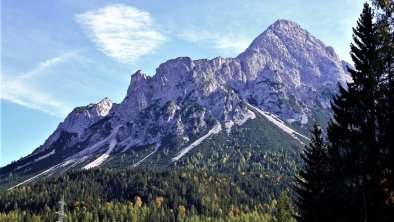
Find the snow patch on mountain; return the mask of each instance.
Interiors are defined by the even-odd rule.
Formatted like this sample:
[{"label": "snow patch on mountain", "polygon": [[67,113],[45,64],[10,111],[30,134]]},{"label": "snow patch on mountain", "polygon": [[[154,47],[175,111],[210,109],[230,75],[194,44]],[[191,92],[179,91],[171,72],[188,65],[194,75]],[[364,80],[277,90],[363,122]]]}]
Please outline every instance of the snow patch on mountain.
[{"label": "snow patch on mountain", "polygon": [[142,159],[140,160],[136,163],[131,166],[136,167],[138,166],[143,162],[149,157],[157,151],[160,146],[160,144],[156,144],[154,150]]},{"label": "snow patch on mountain", "polygon": [[217,123],[207,134],[198,139],[188,146],[183,149],[173,158],[170,160],[173,162],[177,161],[185,155],[191,150],[195,147],[197,146],[206,139],[212,135],[217,134],[222,130],[221,124],[219,123]]},{"label": "snow patch on mountain", "polygon": [[114,147],[116,144],[116,136],[119,130],[122,126],[123,125],[120,125],[114,128],[109,136],[95,144],[90,146],[75,154],[66,160],[71,160],[80,158],[86,156],[90,156],[95,153],[96,153],[109,141],[111,141],[109,147],[107,151],[108,151],[112,152],[113,148],[113,146],[111,149],[111,144],[115,143]]},{"label": "snow patch on mountain", "polygon": [[130,149],[131,147],[141,145],[143,144],[143,142],[140,138],[136,139],[133,140],[132,137],[129,137],[118,144],[121,145],[125,145],[125,146],[121,152],[124,152]]},{"label": "snow patch on mountain", "polygon": [[246,121],[250,119],[254,119],[256,118],[255,113],[251,111],[248,109],[244,115],[243,114],[242,118],[237,118],[234,120],[230,120],[225,122],[225,126],[227,134],[230,134],[231,130],[231,129],[234,125],[235,124],[239,126],[243,125]]},{"label": "snow patch on mountain", "polygon": [[256,110],[259,113],[275,125],[291,136],[295,139],[299,141],[300,143],[304,145],[304,144],[301,140],[301,138],[308,140],[309,140],[309,138],[297,132],[286,125],[285,124],[285,123],[276,116],[269,113],[249,104],[249,106],[250,106]]},{"label": "snow patch on mountain", "polygon": [[12,190],[12,189],[17,187],[34,180],[35,179],[39,177],[47,174],[59,167],[62,164],[58,164],[56,165],[55,165],[46,170],[45,170],[42,172],[22,182],[8,189],[8,190]]},{"label": "snow patch on mountain", "polygon": [[[100,165],[108,158],[110,154],[113,150],[117,143],[116,136],[116,134],[113,135],[110,142],[108,150],[103,154],[99,157],[90,163],[83,167],[83,169],[88,169],[96,167]],[[116,132],[117,134],[117,130],[118,132],[120,126],[118,126],[116,130]]]},{"label": "snow patch on mountain", "polygon": [[43,155],[36,158],[32,161],[26,163],[17,167],[15,170],[18,170],[31,164],[35,162],[39,161],[48,157],[54,154],[55,154],[55,150],[52,150],[52,151],[48,153]]},{"label": "snow patch on mountain", "polygon": [[54,154],[55,154],[55,150],[52,150],[52,151],[46,154],[35,159],[34,162],[44,159]]},{"label": "snow patch on mountain", "polygon": [[225,121],[225,126],[227,134],[230,134],[231,130],[232,126],[233,128],[234,122],[235,121],[230,120],[226,122]]}]

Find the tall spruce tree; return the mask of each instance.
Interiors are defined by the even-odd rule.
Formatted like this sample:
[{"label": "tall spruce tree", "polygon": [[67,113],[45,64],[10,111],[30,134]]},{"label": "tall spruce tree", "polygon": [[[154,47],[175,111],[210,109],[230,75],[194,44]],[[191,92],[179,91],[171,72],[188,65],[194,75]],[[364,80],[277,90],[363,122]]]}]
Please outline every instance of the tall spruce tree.
[{"label": "tall spruce tree", "polygon": [[345,87],[339,85],[339,94],[334,99],[332,106],[335,115],[328,128],[328,138],[330,142],[328,152],[329,156],[331,185],[328,192],[331,213],[333,221],[381,221],[381,213],[384,203],[383,191],[379,185],[381,176],[380,148],[378,138],[380,127],[378,122],[379,110],[378,104],[379,100],[379,82],[381,78],[378,55],[378,44],[372,10],[366,2],[356,26],[353,30],[353,42],[351,46],[351,56],[356,69],[347,69],[354,80]]},{"label": "tall spruce tree", "polygon": [[388,220],[394,220],[394,1],[390,0],[374,0],[377,28],[377,35],[379,44],[378,51],[378,57],[379,55],[381,77],[379,89],[380,94],[379,105],[379,117],[378,121],[380,126],[379,140],[380,144],[383,169],[382,187],[384,188],[386,195],[386,201],[387,205],[382,216]]},{"label": "tall spruce tree", "polygon": [[304,169],[299,171],[299,176],[296,180],[296,186],[297,200],[295,201],[298,208],[298,212],[297,221],[304,222],[311,222],[320,221],[318,222],[330,221],[330,215],[326,215],[326,202],[327,198],[325,197],[326,193],[327,175],[327,149],[324,142],[321,128],[315,123],[313,126],[311,141],[309,146],[305,146],[304,153],[302,156],[305,164]]}]

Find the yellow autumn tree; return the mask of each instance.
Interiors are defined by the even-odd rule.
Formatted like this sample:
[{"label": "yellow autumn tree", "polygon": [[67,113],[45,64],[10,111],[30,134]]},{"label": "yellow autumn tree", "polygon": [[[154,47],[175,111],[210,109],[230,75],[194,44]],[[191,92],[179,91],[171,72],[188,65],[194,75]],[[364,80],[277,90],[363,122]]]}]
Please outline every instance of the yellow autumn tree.
[{"label": "yellow autumn tree", "polygon": [[186,209],[183,205],[179,205],[178,208],[179,213],[182,215],[184,215],[186,213]]},{"label": "yellow autumn tree", "polygon": [[142,201],[141,197],[137,196],[136,195],[134,199],[135,205],[136,206],[140,208],[142,207]]},{"label": "yellow autumn tree", "polygon": [[160,208],[164,200],[164,197],[160,196],[158,197],[156,197],[154,201],[155,204],[157,208]]}]

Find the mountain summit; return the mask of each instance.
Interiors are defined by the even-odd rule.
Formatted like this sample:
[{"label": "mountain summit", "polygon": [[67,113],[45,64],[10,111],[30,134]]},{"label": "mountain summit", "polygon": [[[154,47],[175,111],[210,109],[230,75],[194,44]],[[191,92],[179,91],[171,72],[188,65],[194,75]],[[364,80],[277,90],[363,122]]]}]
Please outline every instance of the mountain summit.
[{"label": "mountain summit", "polygon": [[335,84],[339,81],[343,83],[350,80],[346,70],[343,70],[343,63],[339,58],[332,47],[323,45],[325,44],[314,37],[307,31],[303,29],[295,22],[284,20],[278,20],[254,40],[244,53],[240,54],[237,58],[244,61],[253,77],[257,77],[262,69],[268,68],[274,71],[273,76],[268,76],[279,81],[284,81],[297,87],[304,85],[315,85],[320,83],[329,84],[333,83]]},{"label": "mountain summit", "polygon": [[[75,168],[91,168],[101,166],[111,166],[122,167],[183,165],[190,164],[197,152],[218,153],[218,158],[224,155],[225,161],[221,160],[214,164],[219,169],[236,166],[240,152],[252,152],[258,155],[285,155],[289,151],[291,158],[297,158],[299,149],[308,139],[304,134],[310,126],[311,120],[317,120],[324,124],[330,116],[330,100],[336,92],[337,85],[350,80],[348,73],[344,68],[346,64],[339,59],[332,47],[328,47],[294,22],[285,20],[278,20],[254,40],[250,46],[236,58],[221,58],[193,60],[187,57],[181,57],[167,61],[158,67],[154,76],[148,76],[138,70],[131,77],[131,81],[124,100],[118,104],[114,104],[107,98],[96,104],[75,108],[44,143],[30,155],[3,168],[2,175],[21,173],[28,182],[34,174],[44,175]],[[264,167],[273,168],[270,164]]]}]

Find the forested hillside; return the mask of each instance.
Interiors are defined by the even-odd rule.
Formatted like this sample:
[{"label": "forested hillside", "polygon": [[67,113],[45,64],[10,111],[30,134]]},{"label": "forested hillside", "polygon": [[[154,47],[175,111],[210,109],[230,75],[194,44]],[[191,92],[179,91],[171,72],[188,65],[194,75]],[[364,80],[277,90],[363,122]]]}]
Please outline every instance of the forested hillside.
[{"label": "forested hillside", "polygon": [[167,170],[114,170],[96,169],[98,170],[79,171],[71,172],[59,177],[54,177],[21,186],[10,191],[3,191],[0,195],[0,221],[18,220],[29,221],[54,221],[57,217],[56,211],[60,209],[58,202],[65,196],[67,221],[178,221],[269,221],[277,206],[277,200],[281,193],[286,190],[287,186],[281,185],[280,178],[273,178],[263,174],[253,173],[219,174],[201,170],[183,170],[179,169]]}]

